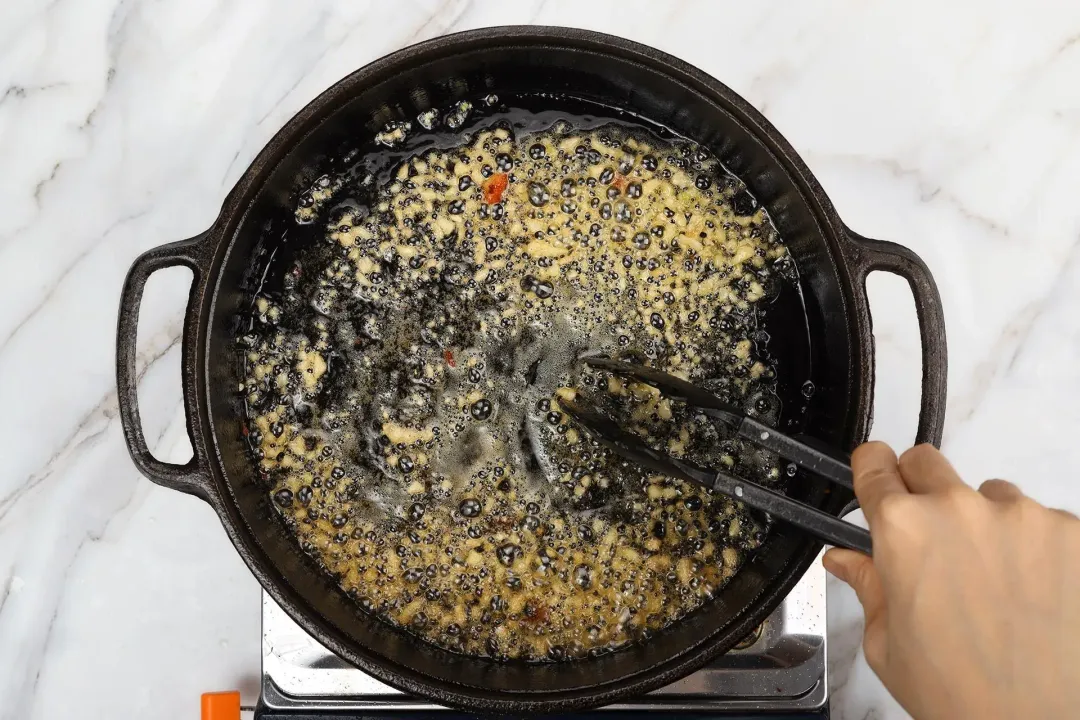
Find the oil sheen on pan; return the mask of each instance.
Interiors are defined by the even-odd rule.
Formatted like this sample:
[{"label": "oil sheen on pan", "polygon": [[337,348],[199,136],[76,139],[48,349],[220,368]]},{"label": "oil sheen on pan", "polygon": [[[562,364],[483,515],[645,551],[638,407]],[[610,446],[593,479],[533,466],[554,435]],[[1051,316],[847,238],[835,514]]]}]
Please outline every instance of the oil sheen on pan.
[{"label": "oil sheen on pan", "polygon": [[388,126],[363,150],[347,152],[300,197],[283,235],[293,241],[261,271],[237,350],[244,365],[245,433],[262,480],[289,533],[366,611],[448,650],[478,656],[553,662],[604,653],[641,639],[684,617],[714,596],[768,534],[768,522],[730,499],[628,465],[594,443],[560,411],[560,402],[581,392],[630,422],[642,439],[677,456],[780,486],[787,476],[776,456],[742,444],[646,387],[585,367],[579,358],[592,353],[635,360],[700,383],[766,421],[778,421],[777,372],[760,316],[798,284],[794,266],[766,211],[706,149],[631,117],[552,98],[488,96]]}]

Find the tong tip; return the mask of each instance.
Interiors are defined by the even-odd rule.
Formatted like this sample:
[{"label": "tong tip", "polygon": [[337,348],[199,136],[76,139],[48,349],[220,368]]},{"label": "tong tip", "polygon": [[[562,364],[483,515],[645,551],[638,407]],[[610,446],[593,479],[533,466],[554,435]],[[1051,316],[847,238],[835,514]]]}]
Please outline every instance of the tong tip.
[{"label": "tong tip", "polygon": [[560,408],[591,435],[596,440],[623,458],[655,472],[671,477],[676,477],[688,480],[712,488],[712,477],[709,471],[669,456],[648,446],[643,439],[623,429],[615,422],[605,417],[593,407],[587,407],[574,400],[560,400]]},{"label": "tong tip", "polygon": [[652,385],[666,394],[683,400],[689,405],[708,412],[710,416],[727,423],[737,424],[745,417],[740,411],[709,392],[681,378],[647,366],[616,360],[606,357],[590,357],[581,358],[586,364],[640,381]]}]

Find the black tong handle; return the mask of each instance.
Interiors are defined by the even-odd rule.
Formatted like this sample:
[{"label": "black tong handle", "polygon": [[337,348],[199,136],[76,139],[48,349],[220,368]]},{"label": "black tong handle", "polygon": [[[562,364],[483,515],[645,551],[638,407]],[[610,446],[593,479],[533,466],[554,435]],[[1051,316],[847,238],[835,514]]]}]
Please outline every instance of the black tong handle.
[{"label": "black tong handle", "polygon": [[784,458],[833,482],[853,491],[853,476],[849,462],[809,445],[750,418],[746,417],[741,420],[738,429],[740,435],[762,447],[775,452]]},{"label": "black tong handle", "polygon": [[716,473],[711,489],[743,502],[749,507],[766,513],[804,531],[829,544],[858,551],[872,556],[872,544],[871,535],[867,530],[758,484],[721,473]]}]

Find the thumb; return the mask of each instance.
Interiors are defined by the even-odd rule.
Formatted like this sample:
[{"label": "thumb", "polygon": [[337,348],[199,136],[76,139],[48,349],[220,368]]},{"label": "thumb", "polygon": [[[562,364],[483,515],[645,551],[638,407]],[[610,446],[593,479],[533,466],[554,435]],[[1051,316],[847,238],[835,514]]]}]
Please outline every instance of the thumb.
[{"label": "thumb", "polygon": [[876,569],[871,558],[861,553],[851,550],[839,548],[832,548],[826,552],[823,558],[823,565],[827,571],[853,588],[864,611],[867,626],[871,625],[884,609],[884,593]]}]

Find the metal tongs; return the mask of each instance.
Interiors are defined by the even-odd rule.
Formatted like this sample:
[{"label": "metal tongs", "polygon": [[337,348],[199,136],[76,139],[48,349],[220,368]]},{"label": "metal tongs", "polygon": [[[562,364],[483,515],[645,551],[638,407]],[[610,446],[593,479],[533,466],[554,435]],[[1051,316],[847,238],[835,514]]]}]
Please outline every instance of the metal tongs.
[{"label": "metal tongs", "polygon": [[[670,477],[680,478],[731,497],[800,529],[829,544],[872,554],[871,536],[866,530],[759,484],[687,462],[650,448],[638,437],[622,429],[615,423],[594,410],[577,403],[560,400],[560,406],[595,439],[626,459],[646,468]],[[683,400],[687,405],[733,428],[739,436],[776,453],[797,465],[848,489],[853,489],[852,474],[849,462],[782,433],[747,416],[710,393],[686,381],[648,367],[602,358],[583,358],[586,364],[652,385],[666,395]]]}]

